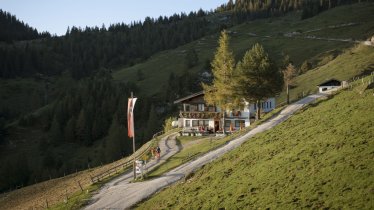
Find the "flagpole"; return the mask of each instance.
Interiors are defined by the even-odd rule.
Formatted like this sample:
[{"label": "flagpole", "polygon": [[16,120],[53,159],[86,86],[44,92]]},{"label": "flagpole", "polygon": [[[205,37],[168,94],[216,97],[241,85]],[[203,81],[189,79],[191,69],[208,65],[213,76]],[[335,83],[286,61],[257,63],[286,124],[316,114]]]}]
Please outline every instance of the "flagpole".
[{"label": "flagpole", "polygon": [[[133,167],[133,175],[135,181],[136,178],[136,163],[135,148],[135,133],[134,131],[133,133],[133,154],[134,158]],[[135,130],[134,121],[133,122],[134,117],[132,113],[132,125],[135,132]],[[131,99],[133,102],[133,92],[131,92]]]}]

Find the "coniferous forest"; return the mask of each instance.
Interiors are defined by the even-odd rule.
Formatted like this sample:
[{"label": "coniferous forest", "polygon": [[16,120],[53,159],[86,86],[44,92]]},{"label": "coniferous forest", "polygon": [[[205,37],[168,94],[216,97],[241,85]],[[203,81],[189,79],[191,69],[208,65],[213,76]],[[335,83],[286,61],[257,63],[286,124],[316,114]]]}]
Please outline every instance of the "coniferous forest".
[{"label": "coniferous forest", "polygon": [[[5,11],[0,10],[0,81],[5,83],[12,80],[24,79],[25,96],[22,103],[29,103],[28,109],[22,109],[7,103],[0,103],[0,191],[5,191],[20,185],[27,185],[53,177],[54,178],[83,169],[115,160],[132,153],[131,141],[127,139],[126,122],[126,113],[127,99],[132,91],[136,93],[138,88],[136,81],[124,83],[112,80],[112,72],[121,67],[131,66],[140,63],[156,53],[165,50],[172,49],[209,35],[218,33],[223,29],[251,20],[283,15],[291,11],[302,10],[301,18],[309,18],[325,10],[344,4],[355,3],[357,0],[264,0],[229,0],[227,4],[222,5],[213,11],[199,11],[174,15],[169,17],[147,18],[143,22],[122,23],[82,28],[74,27],[68,28],[65,35],[61,36],[52,35],[47,32],[39,32]],[[160,130],[164,119],[176,111],[173,101],[179,96],[201,90],[200,83],[206,82],[186,71],[183,75],[170,75],[164,96],[142,96],[135,109],[137,137],[137,147],[151,139],[153,134]],[[194,50],[187,53],[185,69],[193,68],[199,60]],[[37,85],[33,88],[26,83],[30,79],[35,80]],[[212,17],[218,14],[224,17],[217,20]],[[139,72],[138,79],[148,76]],[[21,147],[13,144],[18,141],[22,142]],[[77,153],[85,153],[77,158]],[[208,60],[206,68],[210,69]]]}]

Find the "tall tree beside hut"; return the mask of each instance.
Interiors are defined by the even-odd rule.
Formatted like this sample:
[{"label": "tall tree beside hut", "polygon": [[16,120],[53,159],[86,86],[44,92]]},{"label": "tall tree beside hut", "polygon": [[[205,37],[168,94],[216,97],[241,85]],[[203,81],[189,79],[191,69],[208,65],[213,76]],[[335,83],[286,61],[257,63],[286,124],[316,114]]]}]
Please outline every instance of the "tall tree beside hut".
[{"label": "tall tree beside hut", "polygon": [[[205,92],[205,101],[210,105],[214,105],[218,106],[221,110],[223,115],[223,120],[222,124],[224,128],[225,117],[225,111],[231,109],[235,107],[238,101],[234,93],[233,86],[229,85],[236,79],[234,69],[235,71],[235,63],[233,54],[229,48],[229,37],[225,29],[221,34],[219,41],[219,45],[214,56],[212,63],[213,83],[210,85],[203,83],[203,88]],[[223,132],[225,132],[223,127]]]},{"label": "tall tree beside hut", "polygon": [[244,99],[248,102],[252,103],[256,103],[257,107],[256,119],[260,119],[261,101],[273,96],[281,91],[283,83],[282,75],[275,64],[271,60],[261,45],[257,43],[249,50],[245,54],[242,60],[238,62],[237,67],[238,75],[239,73],[238,79],[235,85],[236,86],[235,91],[237,96]]}]

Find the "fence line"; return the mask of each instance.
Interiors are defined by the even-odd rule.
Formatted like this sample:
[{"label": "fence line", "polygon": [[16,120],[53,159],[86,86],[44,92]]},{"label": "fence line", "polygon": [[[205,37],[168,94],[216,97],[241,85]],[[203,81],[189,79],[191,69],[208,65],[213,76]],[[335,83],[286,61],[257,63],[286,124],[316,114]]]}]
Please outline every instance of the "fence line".
[{"label": "fence line", "polygon": [[[109,169],[106,171],[91,178],[92,183],[95,183],[101,180],[106,177],[110,176],[112,174],[118,173],[117,170],[118,169],[124,169],[132,165],[133,164],[133,160],[130,160],[126,162],[118,165]],[[135,157],[135,159],[139,159],[140,158],[148,152],[152,146],[152,143],[154,142],[151,142],[147,148]],[[158,132],[153,135],[153,139],[151,141],[154,141],[156,137],[163,134],[165,132],[161,131],[159,132]]]},{"label": "fence line", "polygon": [[[37,197],[31,197],[28,199],[19,202],[17,197],[13,203],[16,204],[20,202],[25,203],[30,203],[30,206],[27,206],[28,209],[42,209],[49,208],[54,205],[60,202],[68,203],[71,196],[72,196],[78,192],[83,192],[85,188],[96,182],[103,180],[104,178],[120,172],[121,170],[132,166],[133,160],[130,156],[126,157],[132,159],[125,162],[115,166],[108,169],[104,167],[104,171],[97,175],[92,176],[90,171],[85,175],[84,175],[79,180],[77,176],[84,171],[78,171],[66,176],[70,176],[71,180],[68,185],[70,188],[69,192],[65,182],[65,185],[56,184],[57,188],[54,190],[52,187],[52,191],[47,194],[52,194],[56,197],[46,197],[46,193],[42,192],[41,196]],[[159,136],[165,133],[161,131],[154,134],[152,139],[149,144],[146,148],[141,150],[139,148],[135,157],[136,159],[140,158],[146,154],[150,149],[153,145],[158,136]],[[37,191],[45,191],[42,189],[48,189],[46,184],[42,182],[39,182],[40,186],[37,186]],[[6,194],[13,192],[10,191],[0,194],[0,198],[7,195]],[[93,169],[88,165],[88,170],[96,170],[101,168]],[[61,177],[57,177],[54,179],[65,178],[65,176]],[[13,206],[9,202],[9,207]],[[22,193],[28,193],[27,192],[20,192]],[[53,185],[53,179],[52,182]]]}]

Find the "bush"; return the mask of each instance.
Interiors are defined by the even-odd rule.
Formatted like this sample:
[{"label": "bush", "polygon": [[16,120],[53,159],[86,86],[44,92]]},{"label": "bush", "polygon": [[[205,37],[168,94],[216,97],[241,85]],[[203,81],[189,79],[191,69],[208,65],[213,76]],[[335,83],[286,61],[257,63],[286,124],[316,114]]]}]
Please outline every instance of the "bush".
[{"label": "bush", "polygon": [[163,127],[164,131],[164,133],[166,133],[174,128],[172,126],[173,119],[174,118],[170,117],[166,119],[165,119]]}]

